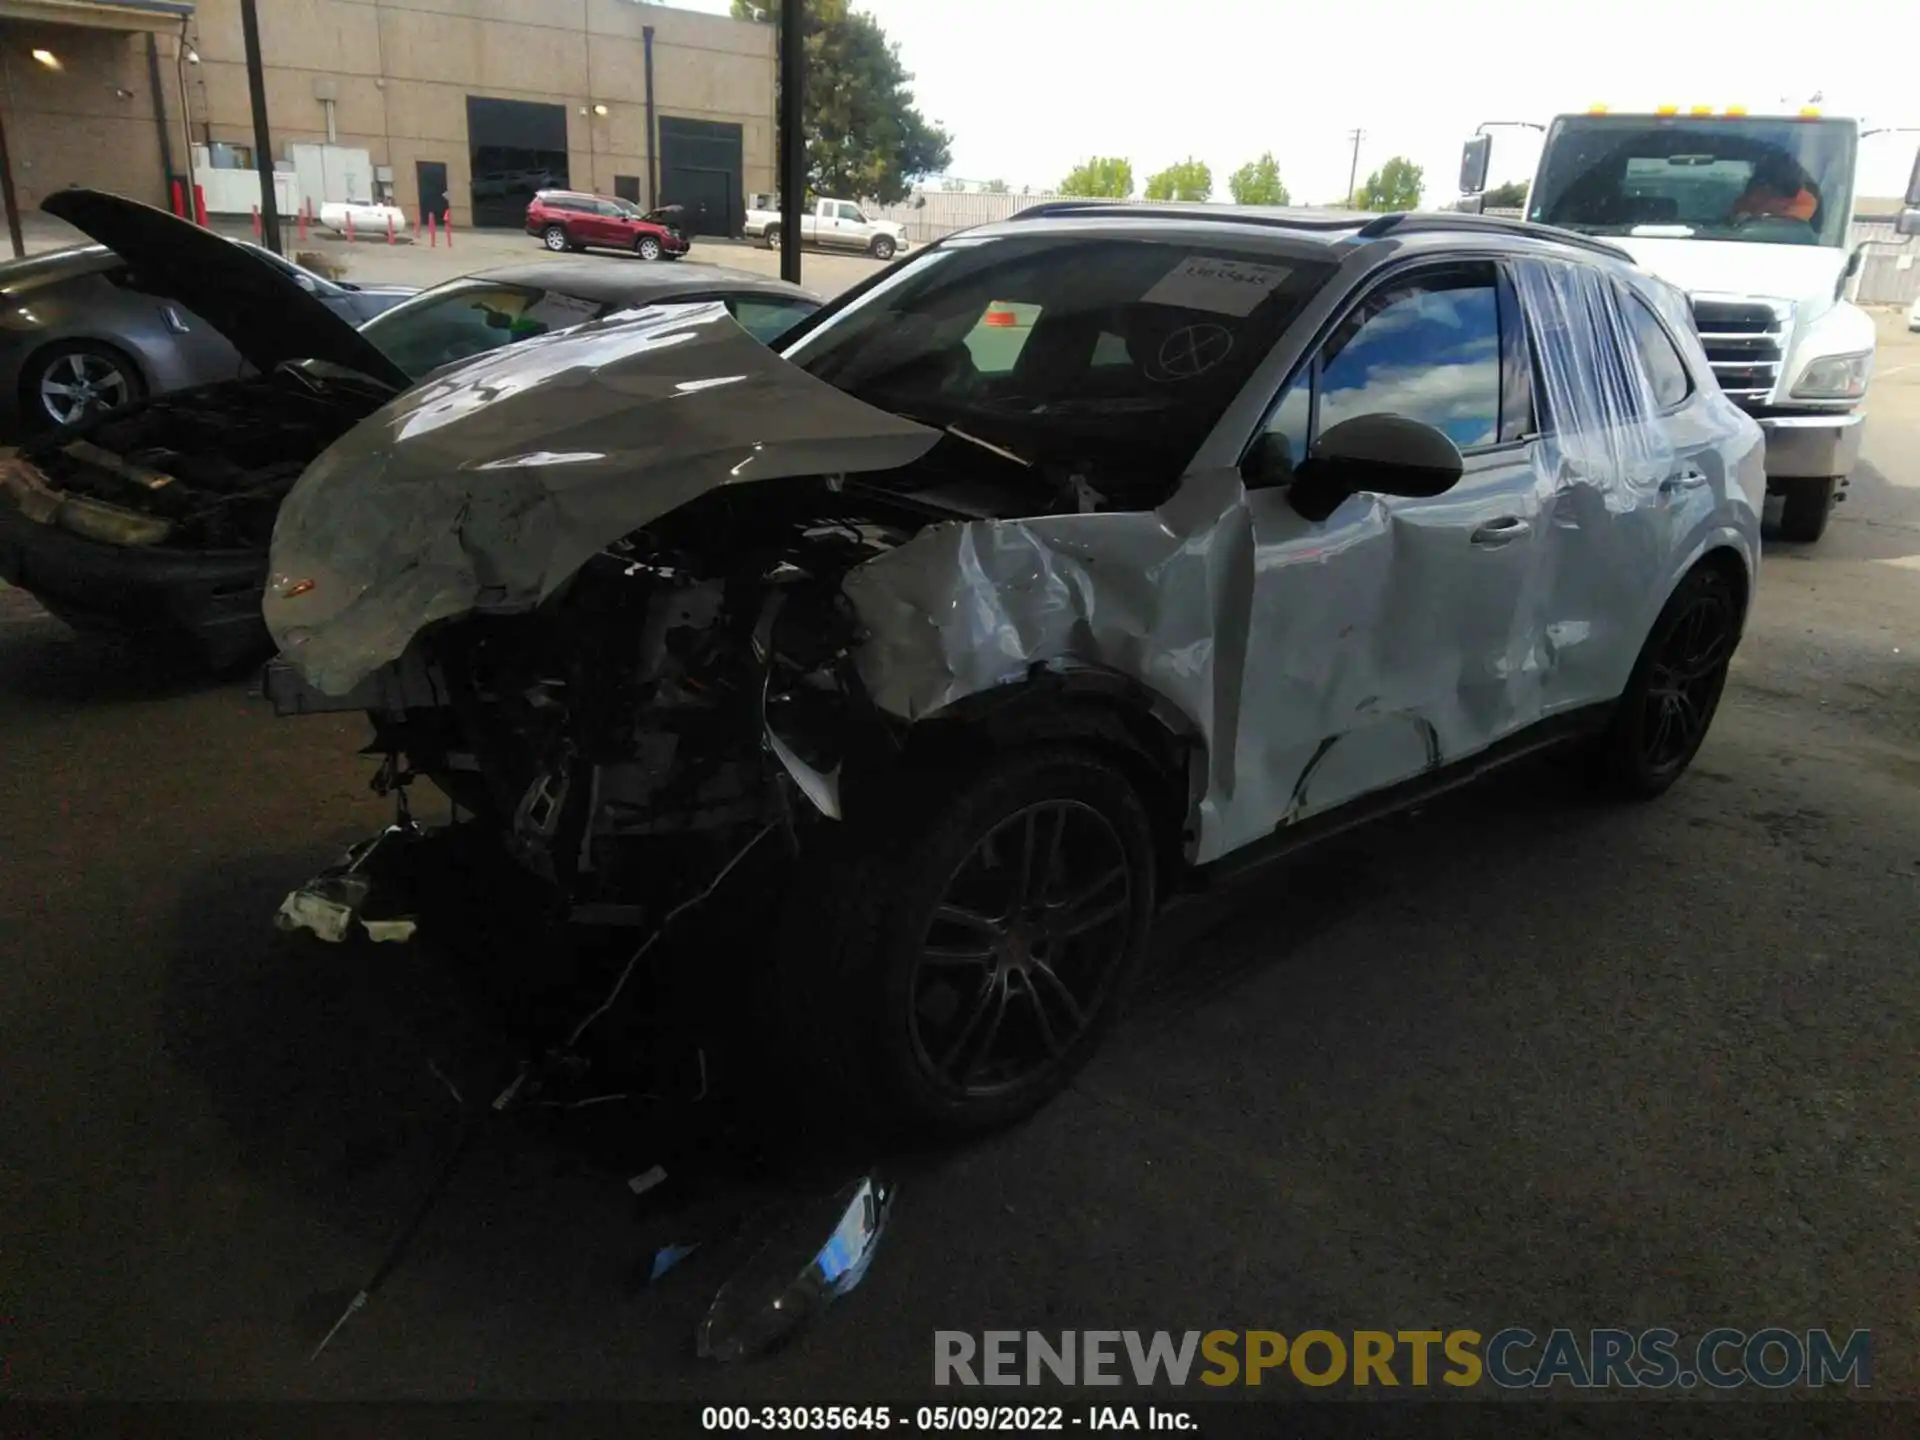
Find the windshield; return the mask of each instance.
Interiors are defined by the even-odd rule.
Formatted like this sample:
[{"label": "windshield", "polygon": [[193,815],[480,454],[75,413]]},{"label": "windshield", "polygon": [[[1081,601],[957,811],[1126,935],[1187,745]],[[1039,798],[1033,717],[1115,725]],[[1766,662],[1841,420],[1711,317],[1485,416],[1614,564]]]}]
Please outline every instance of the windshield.
[{"label": "windshield", "polygon": [[433,370],[507,344],[594,319],[606,308],[602,303],[535,287],[475,280],[454,282],[415,296],[363,324],[361,332],[410,377],[417,379]]},{"label": "windshield", "polygon": [[820,315],[784,355],[817,377],[880,408],[1002,449],[1021,464],[1087,460],[1106,473],[1178,474],[1304,303],[1334,270],[1327,263],[1206,241],[1054,235],[960,238],[935,247]]},{"label": "windshield", "polygon": [[1849,226],[1856,138],[1851,122],[1786,119],[1586,116],[1557,118],[1549,133],[1530,200],[1529,219],[1589,233],[1842,246]]}]

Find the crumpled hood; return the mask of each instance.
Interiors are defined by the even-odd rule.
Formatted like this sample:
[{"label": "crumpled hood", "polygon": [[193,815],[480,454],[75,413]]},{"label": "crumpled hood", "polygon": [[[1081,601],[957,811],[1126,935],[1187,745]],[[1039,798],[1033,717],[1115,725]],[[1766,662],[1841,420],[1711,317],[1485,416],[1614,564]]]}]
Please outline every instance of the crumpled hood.
[{"label": "crumpled hood", "polygon": [[371,416],[320,456],[294,486],[277,515],[263,615],[285,657],[310,685],[337,696],[401,653],[422,627],[472,611],[511,613],[538,605],[599,549],[719,486],[796,476],[882,470],[910,463],[933,447],[939,433],[866,405],[781,359],[737,325],[721,302],[652,307],[511,345],[429,380]]}]

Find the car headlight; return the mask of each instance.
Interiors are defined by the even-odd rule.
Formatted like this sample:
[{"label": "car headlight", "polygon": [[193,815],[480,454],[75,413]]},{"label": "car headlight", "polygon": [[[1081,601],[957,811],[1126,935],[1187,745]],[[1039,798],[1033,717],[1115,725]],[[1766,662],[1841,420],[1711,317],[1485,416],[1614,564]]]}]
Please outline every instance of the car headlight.
[{"label": "car headlight", "polygon": [[1856,399],[1866,392],[1871,371],[1873,355],[1869,352],[1826,357],[1811,361],[1802,372],[1791,393],[1795,399]]}]

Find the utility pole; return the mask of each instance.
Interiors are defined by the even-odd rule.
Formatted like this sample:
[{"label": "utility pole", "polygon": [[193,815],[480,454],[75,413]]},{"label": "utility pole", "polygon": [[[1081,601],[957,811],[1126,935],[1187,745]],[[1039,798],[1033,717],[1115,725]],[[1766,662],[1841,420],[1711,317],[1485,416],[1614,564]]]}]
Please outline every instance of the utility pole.
[{"label": "utility pole", "polygon": [[805,59],[803,26],[804,0],[781,0],[778,45],[779,107],[778,157],[781,221],[781,277],[790,283],[799,283],[801,276],[801,249],[806,163],[804,112]]},{"label": "utility pole", "polygon": [[1356,128],[1348,133],[1352,144],[1352,156],[1347,201],[1349,205],[1353,204],[1356,191],[1358,156],[1361,142],[1365,137],[1364,130]]},{"label": "utility pole", "polygon": [[243,39],[255,144],[255,159],[261,187],[260,214],[262,230],[261,239],[266,248],[277,255],[282,253],[270,137],[256,5],[256,0],[241,0]]}]

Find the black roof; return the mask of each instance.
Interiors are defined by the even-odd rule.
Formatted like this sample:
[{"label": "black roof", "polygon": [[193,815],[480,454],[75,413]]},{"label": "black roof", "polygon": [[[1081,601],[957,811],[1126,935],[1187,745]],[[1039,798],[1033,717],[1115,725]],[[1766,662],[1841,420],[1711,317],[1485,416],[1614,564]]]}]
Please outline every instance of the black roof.
[{"label": "black roof", "polygon": [[1556,227],[1506,217],[1460,212],[1412,212],[1376,213],[1346,210],[1201,204],[1135,204],[1107,201],[1062,200],[1045,202],[1016,211],[1007,224],[1036,219],[1105,218],[1131,221],[1161,219],[1264,226],[1330,242],[1346,240],[1365,241],[1393,235],[1447,233],[1523,236],[1589,250],[1629,264],[1637,263],[1629,251],[1604,239]]},{"label": "black roof", "polygon": [[713,292],[762,294],[820,302],[820,297],[798,286],[767,275],[706,264],[682,262],[648,262],[607,257],[583,260],[536,260],[474,272],[448,284],[479,280],[530,286],[603,303],[649,304],[670,301],[679,296]]}]

